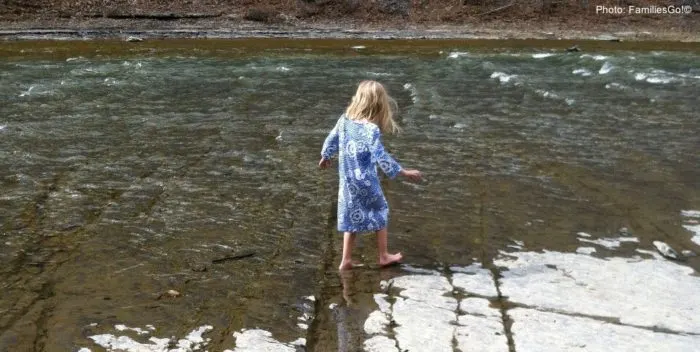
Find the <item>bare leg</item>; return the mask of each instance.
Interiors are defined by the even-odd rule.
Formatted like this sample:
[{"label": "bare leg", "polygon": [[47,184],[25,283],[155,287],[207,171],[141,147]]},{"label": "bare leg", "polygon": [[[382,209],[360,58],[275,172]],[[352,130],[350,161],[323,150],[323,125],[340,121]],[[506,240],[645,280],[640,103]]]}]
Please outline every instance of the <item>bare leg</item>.
[{"label": "bare leg", "polygon": [[342,257],[340,265],[338,270],[344,270],[351,269],[353,265],[352,258],[352,252],[355,242],[356,234],[348,232],[344,232],[343,250]]},{"label": "bare leg", "polygon": [[386,227],[376,232],[377,238],[377,247],[379,259],[379,266],[385,266],[397,263],[402,259],[402,255],[400,252],[395,254],[390,254],[388,251],[388,232]]}]

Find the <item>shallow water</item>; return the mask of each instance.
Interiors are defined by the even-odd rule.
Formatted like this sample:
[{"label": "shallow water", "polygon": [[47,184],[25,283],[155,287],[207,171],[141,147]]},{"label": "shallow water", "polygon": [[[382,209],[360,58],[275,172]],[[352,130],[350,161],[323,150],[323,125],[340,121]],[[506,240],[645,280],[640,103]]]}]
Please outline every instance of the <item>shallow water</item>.
[{"label": "shallow water", "polygon": [[[385,184],[391,209],[391,248],[404,251],[407,263],[425,270],[478,263],[497,276],[509,271],[494,260],[504,251],[556,250],[566,253],[622,236],[636,238],[638,242],[598,248],[593,257],[637,255],[636,248],[652,249],[652,240],[663,240],[677,250],[700,250],[680,212],[700,208],[700,57],[696,51],[609,50],[565,54],[557,43],[549,47],[477,47],[456,43],[388,49],[359,47],[353,42],[303,46],[296,42],[232,48],[219,41],[194,41],[175,47],[160,43],[126,46],[122,44],[49,43],[5,51],[0,66],[0,164],[2,236],[0,246],[0,350],[100,350],[93,336],[118,333],[117,324],[143,328],[151,324],[159,338],[171,338],[159,349],[175,348],[181,338],[183,350],[245,348],[246,329],[260,328],[294,351],[292,342],[305,337],[307,350],[334,351],[345,340],[362,342],[361,324],[376,307],[370,298],[354,306],[360,328],[340,331],[328,304],[342,302],[343,283],[335,271],[341,241],[334,231],[336,173],[317,170],[320,146],[361,79],[380,79],[399,103],[403,135],[385,138],[385,143],[405,167],[422,169],[427,181],[416,185],[394,180]],[[409,266],[378,271],[372,265],[350,280],[359,297],[377,291],[378,282],[406,274]],[[370,265],[374,257],[373,236],[360,239],[357,255]],[[189,333],[210,325],[202,342]],[[700,262],[695,256],[682,264],[698,270]],[[590,242],[582,242],[578,232],[591,234]],[[181,296],[171,298],[166,291],[177,290]],[[517,346],[507,330],[506,343]]]}]

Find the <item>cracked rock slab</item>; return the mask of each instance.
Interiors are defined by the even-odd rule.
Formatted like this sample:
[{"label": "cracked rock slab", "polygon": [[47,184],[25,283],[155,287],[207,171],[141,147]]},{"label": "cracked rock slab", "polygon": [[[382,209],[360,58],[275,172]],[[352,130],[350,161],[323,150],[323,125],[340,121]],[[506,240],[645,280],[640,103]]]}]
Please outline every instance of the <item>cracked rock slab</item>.
[{"label": "cracked rock slab", "polygon": [[659,258],[644,259],[640,257],[624,258],[613,257],[603,259],[574,253],[546,252],[542,253],[534,252],[511,253],[495,261],[497,266],[509,268],[501,274],[500,290],[511,302],[541,310],[554,311],[561,313],[619,320],[623,324],[651,328],[656,327],[682,333],[700,334],[700,278],[694,275],[694,269]]},{"label": "cracked rock slab", "polygon": [[516,308],[508,312],[514,321],[512,328],[515,342],[515,347],[518,352],[540,352],[544,350],[549,352],[570,351],[602,352],[615,351],[644,351],[648,352],[683,351],[697,351],[700,344],[700,336],[672,334],[656,332],[650,330],[621,325],[612,324],[599,320],[521,308]]}]

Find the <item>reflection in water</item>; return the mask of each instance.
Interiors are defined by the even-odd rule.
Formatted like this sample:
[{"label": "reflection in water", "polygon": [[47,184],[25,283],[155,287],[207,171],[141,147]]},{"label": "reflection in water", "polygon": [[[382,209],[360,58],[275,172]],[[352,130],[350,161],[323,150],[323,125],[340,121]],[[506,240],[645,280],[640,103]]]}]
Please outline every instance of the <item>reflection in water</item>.
[{"label": "reflection in water", "polygon": [[356,306],[352,303],[353,295],[355,294],[354,281],[355,272],[351,271],[340,271],[339,274],[342,284],[342,294],[344,299],[344,303],[335,307],[334,312],[334,316],[336,320],[337,328],[338,352],[348,352],[357,350],[356,339],[351,338],[353,331],[358,332],[361,330],[357,327],[361,324],[361,318]]}]

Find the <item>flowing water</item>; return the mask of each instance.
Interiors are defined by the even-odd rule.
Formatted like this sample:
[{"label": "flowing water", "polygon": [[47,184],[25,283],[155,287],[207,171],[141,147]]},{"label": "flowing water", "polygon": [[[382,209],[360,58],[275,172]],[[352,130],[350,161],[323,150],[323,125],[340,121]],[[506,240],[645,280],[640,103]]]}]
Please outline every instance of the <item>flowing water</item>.
[{"label": "flowing water", "polygon": [[[369,300],[354,304],[355,318],[332,317],[325,307],[343,302],[349,286],[357,293],[372,293],[381,281],[412,270],[478,263],[500,276],[494,257],[512,246],[573,252],[580,244],[579,231],[606,236],[621,233],[635,235],[643,246],[660,239],[678,249],[699,249],[680,225],[682,209],[700,209],[700,52],[690,43],[687,50],[595,49],[568,53],[557,44],[512,47],[498,42],[477,46],[462,41],[393,46],[387,43],[224,41],[151,42],[147,43],[69,42],[3,43],[0,80],[0,351],[49,351],[102,350],[90,336],[148,326],[165,340],[159,348],[224,350],[244,346],[239,331],[260,327],[282,342],[305,337],[307,350],[333,351],[363,328],[337,328],[336,319],[364,319],[373,309]],[[403,251],[408,266],[377,270],[372,236],[360,238],[356,255],[370,266],[355,272],[351,284],[336,275],[341,238],[335,231],[336,172],[317,168],[321,144],[362,78],[380,80],[398,101],[402,135],[385,137],[385,144],[404,167],[421,169],[425,182],[383,181],[391,209],[390,248]],[[132,330],[133,341],[121,341],[125,350],[149,339]],[[691,257],[684,265],[700,269],[700,260]]]}]

